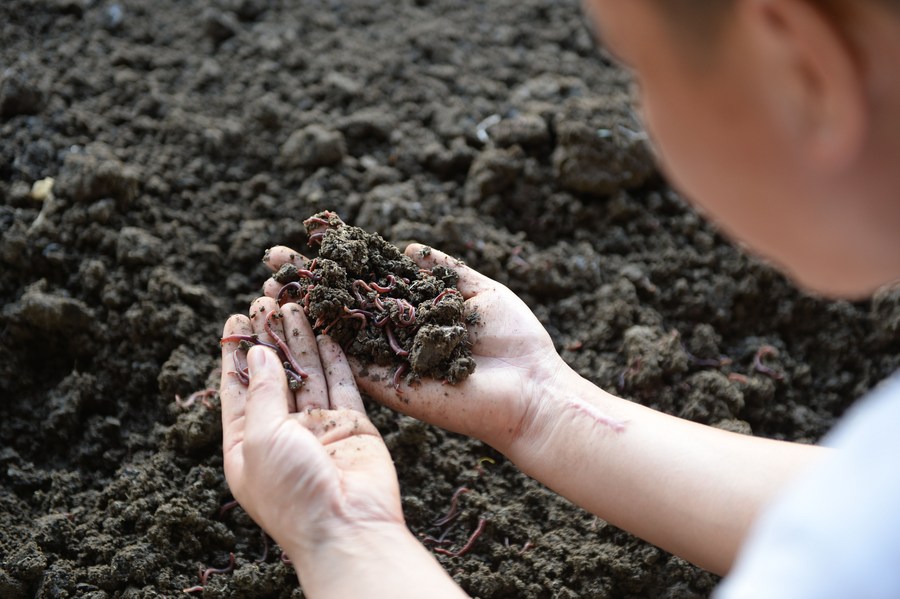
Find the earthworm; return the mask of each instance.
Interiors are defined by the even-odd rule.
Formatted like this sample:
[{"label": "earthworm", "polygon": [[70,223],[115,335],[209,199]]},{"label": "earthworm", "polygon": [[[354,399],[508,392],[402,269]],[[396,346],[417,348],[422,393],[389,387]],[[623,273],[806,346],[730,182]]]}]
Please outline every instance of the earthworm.
[{"label": "earthworm", "polygon": [[221,518],[229,511],[239,506],[239,502],[236,500],[232,500],[227,502],[221,506],[218,511],[218,517]]},{"label": "earthworm", "polygon": [[247,366],[241,366],[238,356],[238,350],[232,353],[235,370],[235,374],[240,382],[244,385],[249,385],[249,374]]},{"label": "earthworm", "polygon": [[190,394],[186,399],[182,400],[180,396],[176,393],[175,400],[177,405],[181,408],[185,409],[189,408],[199,399],[208,406],[209,404],[207,399],[213,396],[217,393],[216,389],[209,388],[203,390],[197,391]]},{"label": "earthworm", "polygon": [[293,356],[291,350],[280,336],[276,334],[271,325],[271,318],[275,316],[283,319],[283,315],[276,310],[271,310],[266,316],[264,322],[264,326],[267,333],[271,336],[275,343],[282,351],[291,370],[303,379],[307,379],[309,375],[302,369]]},{"label": "earthworm", "polygon": [[467,553],[472,547],[476,541],[481,535],[486,527],[487,521],[485,518],[481,518],[476,528],[463,547],[456,551],[452,551],[437,547],[433,548],[434,553],[439,553],[453,557],[459,557]]},{"label": "earthworm", "polygon": [[244,345],[238,346],[242,349],[248,349],[256,344],[273,350],[282,358],[282,350],[277,346],[259,339],[258,335],[245,335],[235,334],[221,339],[220,344],[231,342],[237,342]]},{"label": "earthworm", "polygon": [[201,585],[206,585],[209,576],[213,574],[224,574],[232,572],[235,566],[235,557],[232,551],[229,555],[229,565],[223,568],[213,568],[211,567],[204,570],[200,573],[200,579]]},{"label": "earthworm", "polygon": [[404,327],[410,326],[414,324],[416,319],[414,306],[404,299],[394,298],[388,298],[395,302],[398,310],[398,320],[399,326]]},{"label": "earthworm", "polygon": [[408,351],[403,349],[399,344],[389,323],[384,328],[389,344],[391,348],[398,356],[402,357],[406,357],[410,354]]},{"label": "earthworm", "polygon": [[768,345],[763,345],[757,352],[754,358],[753,366],[755,370],[776,380],[783,380],[784,376],[783,374],[763,364],[762,361],[765,357],[771,356],[776,357],[778,356],[778,350],[772,346]]},{"label": "earthworm", "polygon": [[369,286],[375,291],[382,294],[387,293],[391,291],[395,288],[396,284],[396,277],[392,274],[387,276],[388,285],[384,287],[375,282],[370,283]]},{"label": "earthworm", "polygon": [[307,242],[310,247],[321,244],[323,237],[324,239],[325,231],[319,231],[310,234],[308,238]]},{"label": "earthworm", "polygon": [[285,368],[285,372],[289,378],[293,380],[289,384],[289,388],[293,390],[297,390],[302,386],[304,378],[308,377],[308,375],[304,376],[300,373],[296,372],[289,368]]},{"label": "earthworm", "polygon": [[439,294],[435,297],[433,301],[433,305],[438,304],[446,295],[451,294],[459,294],[459,291],[453,288],[445,289]]},{"label": "earthworm", "polygon": [[397,368],[394,373],[392,380],[394,388],[399,393],[401,393],[400,387],[401,383],[402,377],[406,372],[408,368],[408,362],[402,362]]},{"label": "earthworm", "polygon": [[280,306],[283,302],[284,296],[288,294],[295,298],[303,291],[303,286],[298,282],[294,281],[286,284],[280,289],[275,299]]},{"label": "earthworm", "polygon": [[432,523],[436,526],[442,526],[449,523],[456,518],[459,514],[458,506],[459,498],[461,495],[470,491],[466,486],[460,486],[452,495],[450,508],[447,514]]}]

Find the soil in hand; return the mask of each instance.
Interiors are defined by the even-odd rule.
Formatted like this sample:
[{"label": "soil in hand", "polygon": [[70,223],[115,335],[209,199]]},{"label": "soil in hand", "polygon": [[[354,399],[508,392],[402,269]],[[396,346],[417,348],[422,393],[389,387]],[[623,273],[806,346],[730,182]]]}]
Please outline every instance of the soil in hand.
[{"label": "soil in hand", "polygon": [[441,265],[425,270],[380,236],[346,224],[333,211],[323,211],[304,221],[311,247],[319,247],[318,256],[304,269],[288,262],[272,277],[284,285],[278,295],[279,303],[296,302],[302,306],[316,333],[327,333],[340,343],[347,353],[379,365],[398,365],[393,378],[396,386],[404,375],[410,379],[430,377],[454,384],[466,378],[475,368],[467,329],[462,295],[455,286],[458,278],[456,271]]}]

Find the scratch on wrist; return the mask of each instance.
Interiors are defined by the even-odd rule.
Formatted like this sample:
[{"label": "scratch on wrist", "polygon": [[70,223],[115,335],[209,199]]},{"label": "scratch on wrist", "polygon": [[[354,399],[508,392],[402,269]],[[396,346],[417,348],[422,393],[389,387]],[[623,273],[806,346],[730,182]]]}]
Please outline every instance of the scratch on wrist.
[{"label": "scratch on wrist", "polygon": [[570,397],[565,399],[565,407],[587,416],[597,424],[611,429],[616,432],[621,432],[625,430],[626,426],[626,421],[615,419],[609,416],[593,405],[578,397]]}]

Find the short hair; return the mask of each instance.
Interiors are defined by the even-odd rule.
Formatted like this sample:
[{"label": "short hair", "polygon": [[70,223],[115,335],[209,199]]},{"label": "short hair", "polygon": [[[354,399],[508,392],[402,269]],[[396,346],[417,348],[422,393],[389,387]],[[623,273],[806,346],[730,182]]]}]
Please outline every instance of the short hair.
[{"label": "short hair", "polygon": [[[737,0],[654,0],[674,27],[676,34],[688,40],[695,49],[699,50],[698,54],[707,54],[711,43],[715,41]],[[831,19],[836,23],[845,23],[849,12],[856,6],[870,2],[895,10],[900,14],[900,0],[806,0],[818,7]]]},{"label": "short hair", "polygon": [[[710,33],[716,31],[712,26],[717,24],[730,12],[736,0],[656,0],[657,4],[666,11],[673,21],[686,24],[695,27],[698,32]],[[900,9],[900,0],[807,0],[812,3],[819,6],[831,15],[840,15],[852,5],[867,2],[875,2],[896,9]]]}]

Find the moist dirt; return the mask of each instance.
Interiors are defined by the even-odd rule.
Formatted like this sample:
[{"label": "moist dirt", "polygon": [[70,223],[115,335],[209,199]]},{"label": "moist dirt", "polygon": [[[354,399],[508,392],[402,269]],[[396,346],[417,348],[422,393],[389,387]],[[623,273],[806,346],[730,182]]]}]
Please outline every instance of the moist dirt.
[{"label": "moist dirt", "polygon": [[[304,264],[299,267],[293,262],[285,263],[272,277],[282,286],[276,297],[280,306],[292,301],[302,307],[316,334],[327,333],[340,344],[348,355],[360,357],[363,364],[395,365],[394,384],[398,386],[402,380],[413,383],[425,376],[457,385],[475,369],[466,322],[479,317],[476,311],[466,313],[462,295],[455,286],[459,277],[453,269],[443,265],[422,269],[409,257],[379,235],[345,223],[333,211],[323,211],[303,221],[308,237],[307,243],[319,250],[312,260],[293,257]],[[289,372],[289,378],[301,382]]]},{"label": "moist dirt", "polygon": [[[711,425],[781,439],[815,442],[851,403],[899,366],[900,292],[891,289],[860,303],[823,301],[800,292],[765,264],[731,245],[669,188],[658,172],[641,126],[629,105],[629,79],[596,50],[577,2],[548,0],[433,1],[169,0],[7,0],[0,8],[0,332],[0,597],[176,597],[185,589],[206,597],[302,597],[295,576],[276,548],[232,500],[222,472],[219,400],[215,393],[221,328],[229,313],[245,311],[269,274],[260,262],[266,248],[282,243],[313,257],[302,219],[326,209],[400,247],[413,240],[441,249],[510,287],[533,308],[566,360],[585,377],[636,402]],[[467,593],[486,598],[708,597],[717,579],[580,510],[525,476],[489,447],[366,403],[396,462],[408,525],[416,535],[446,534],[449,549],[459,549],[484,518],[484,531],[465,556],[437,556]],[[449,530],[437,525],[461,486],[458,517]]]}]

